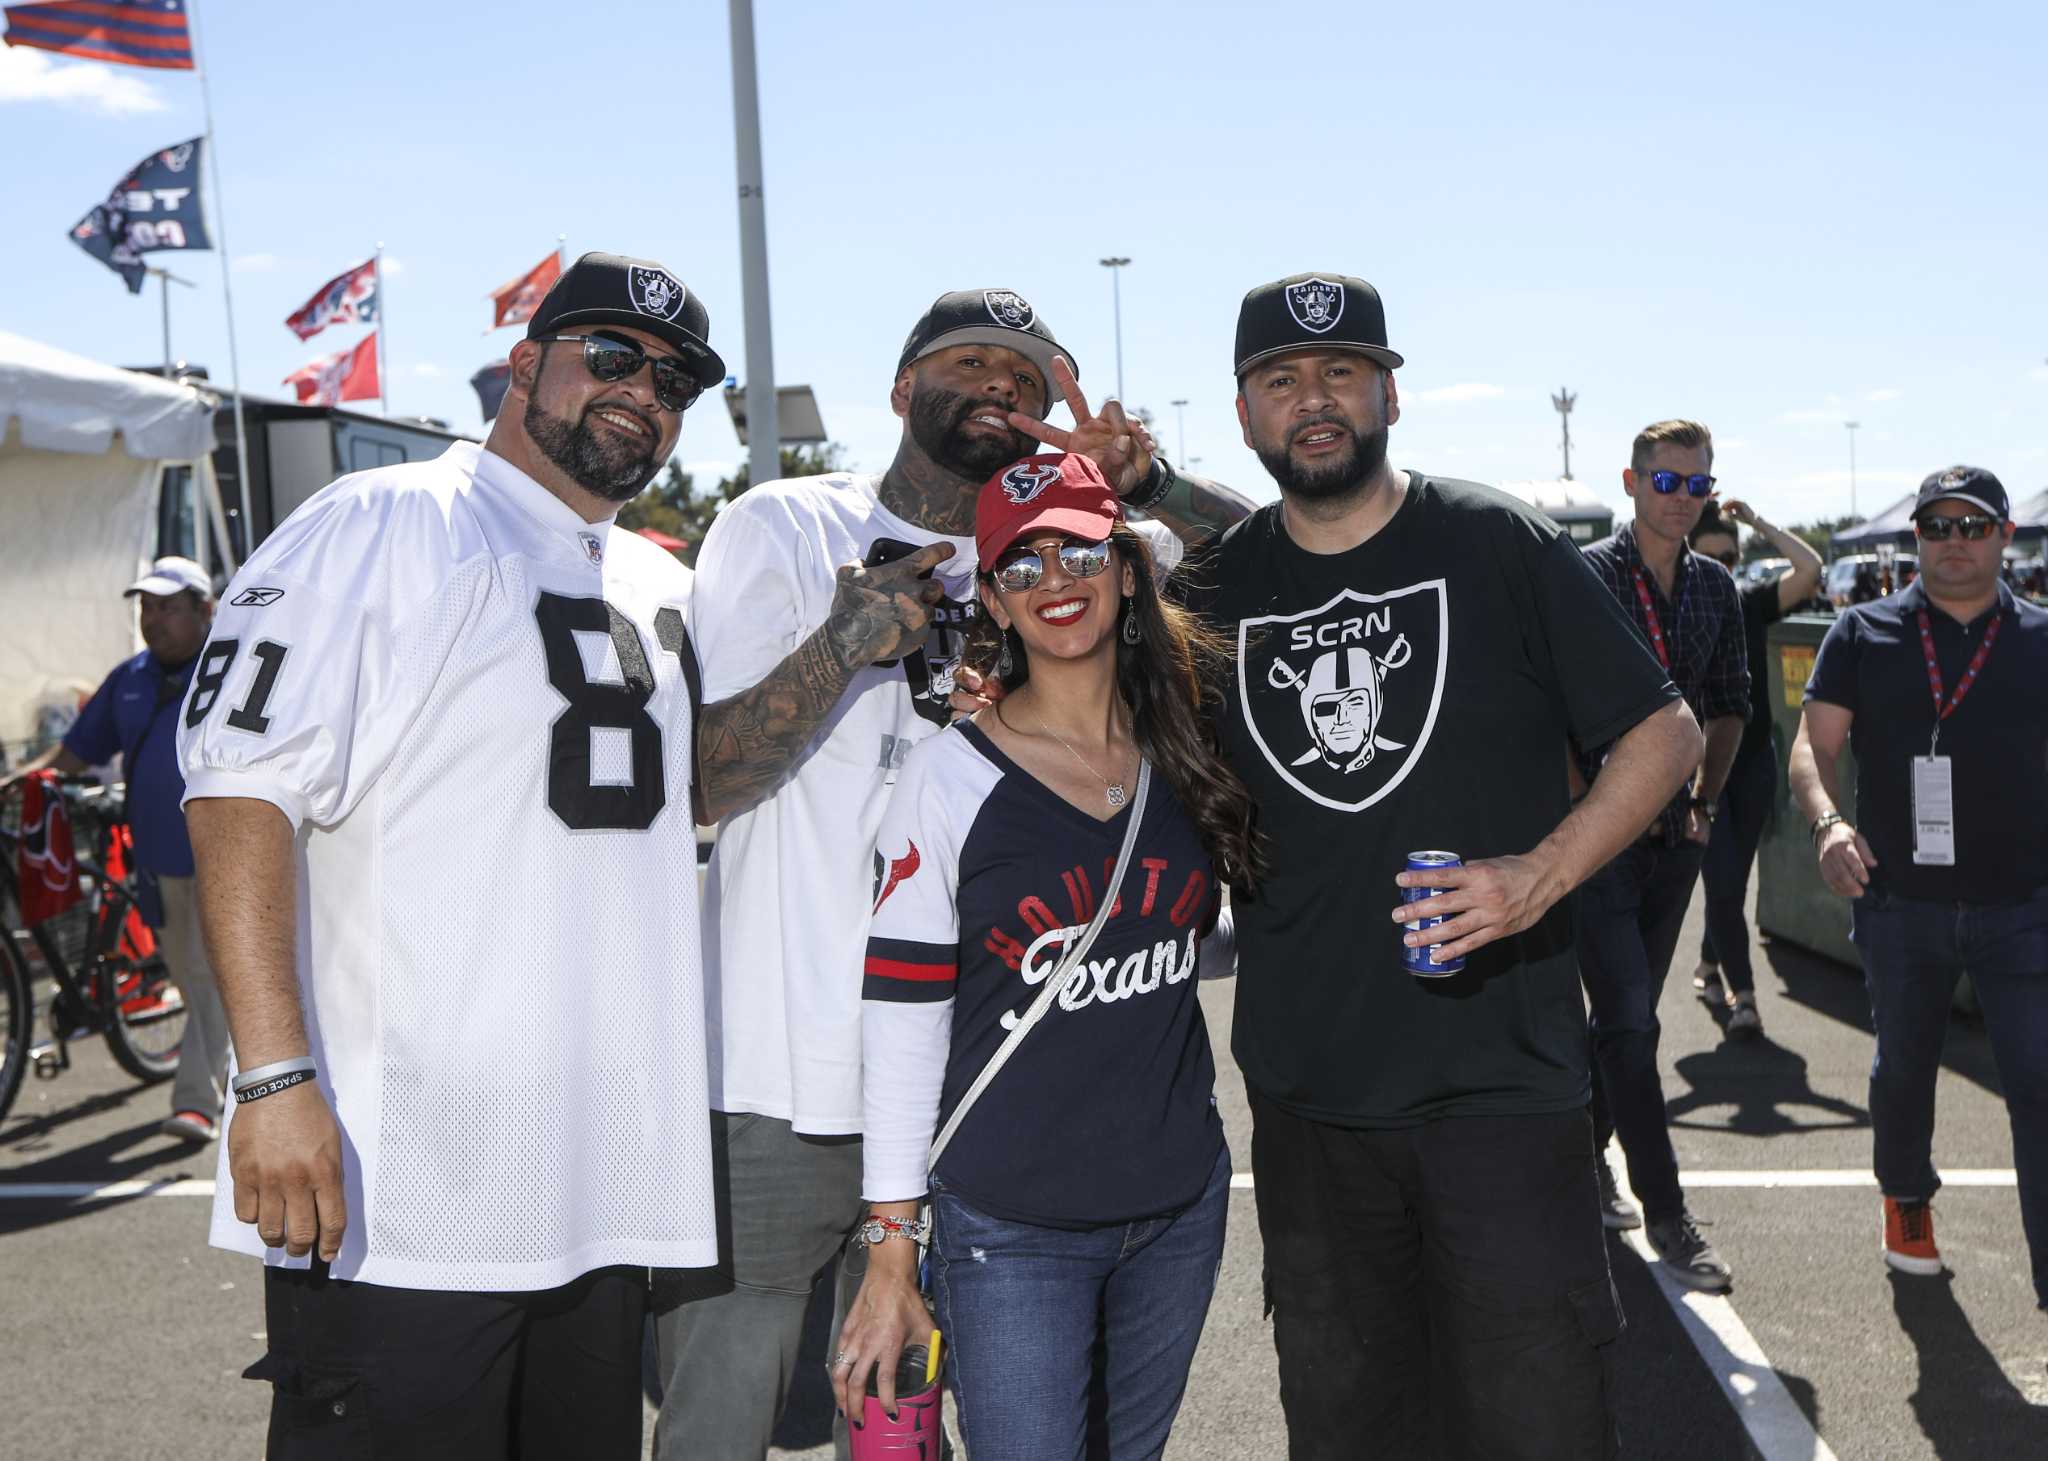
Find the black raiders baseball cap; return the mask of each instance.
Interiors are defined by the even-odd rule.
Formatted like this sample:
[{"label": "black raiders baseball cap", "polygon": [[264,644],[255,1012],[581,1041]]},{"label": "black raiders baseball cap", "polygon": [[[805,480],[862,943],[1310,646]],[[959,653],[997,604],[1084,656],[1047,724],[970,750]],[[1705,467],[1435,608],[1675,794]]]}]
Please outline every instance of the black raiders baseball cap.
[{"label": "black raiders baseball cap", "polygon": [[1300,274],[1254,288],[1243,299],[1236,328],[1234,375],[1241,379],[1250,367],[1273,356],[1304,349],[1349,350],[1366,355],[1387,369],[1401,368],[1404,357],[1388,348],[1384,312],[1378,292],[1362,278],[1333,274]]},{"label": "black raiders baseball cap", "polygon": [[1055,353],[1064,356],[1078,378],[1079,370],[1072,353],[1062,348],[1028,301],[1012,290],[990,288],[955,291],[941,295],[917,321],[903,347],[897,369],[899,373],[914,362],[940,350],[967,344],[986,344],[1011,349],[1031,360],[1044,377],[1046,401],[1040,416],[1047,414],[1056,398],[1050,379],[1050,362]]},{"label": "black raiders baseball cap", "polygon": [[1977,506],[2003,523],[2010,518],[2009,496],[1999,479],[1988,470],[1966,465],[1957,465],[1931,474],[1924,479],[1919,488],[1914,508],[1915,518],[1933,503],[1946,499],[1957,499]]},{"label": "black raiders baseball cap", "polygon": [[555,282],[528,323],[527,338],[532,339],[574,326],[613,325],[640,329],[663,341],[688,363],[699,384],[707,389],[722,382],[728,374],[724,362],[709,346],[708,314],[702,302],[666,268],[653,261],[593,252],[584,254]]}]

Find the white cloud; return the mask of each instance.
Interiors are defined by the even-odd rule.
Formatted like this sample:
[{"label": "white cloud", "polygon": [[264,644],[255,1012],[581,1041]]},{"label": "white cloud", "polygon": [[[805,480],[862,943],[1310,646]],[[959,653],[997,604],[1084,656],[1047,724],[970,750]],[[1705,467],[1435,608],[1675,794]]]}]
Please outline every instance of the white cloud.
[{"label": "white cloud", "polygon": [[1872,402],[1886,402],[1899,399],[1902,395],[1902,391],[1896,388],[1882,388],[1869,392],[1867,399]]},{"label": "white cloud", "polygon": [[55,63],[46,52],[23,47],[0,48],[0,103],[45,101],[80,106],[113,117],[165,111],[166,103],[145,80],[103,64],[91,62]]},{"label": "white cloud", "polygon": [[1493,384],[1473,382],[1466,382],[1422,391],[1412,398],[1429,403],[1461,403],[1475,400],[1500,398],[1506,394],[1504,388]]},{"label": "white cloud", "polygon": [[446,370],[438,364],[423,361],[415,363],[412,367],[412,374],[419,377],[428,378],[440,378],[447,374]]},{"label": "white cloud", "polygon": [[280,268],[280,261],[276,255],[265,252],[258,252],[235,257],[231,264],[234,273],[274,273]]}]

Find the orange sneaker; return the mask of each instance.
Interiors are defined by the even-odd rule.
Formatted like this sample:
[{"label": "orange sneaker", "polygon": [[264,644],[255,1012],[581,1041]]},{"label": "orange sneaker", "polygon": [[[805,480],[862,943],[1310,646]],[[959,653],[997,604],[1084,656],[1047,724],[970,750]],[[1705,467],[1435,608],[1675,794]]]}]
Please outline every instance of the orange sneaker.
[{"label": "orange sneaker", "polygon": [[1901,1202],[1888,1197],[1883,1200],[1883,1257],[1889,1266],[1901,1272],[1923,1276],[1939,1276],[1943,1271],[1943,1264],[1935,1242],[1931,1206],[1926,1202]]}]

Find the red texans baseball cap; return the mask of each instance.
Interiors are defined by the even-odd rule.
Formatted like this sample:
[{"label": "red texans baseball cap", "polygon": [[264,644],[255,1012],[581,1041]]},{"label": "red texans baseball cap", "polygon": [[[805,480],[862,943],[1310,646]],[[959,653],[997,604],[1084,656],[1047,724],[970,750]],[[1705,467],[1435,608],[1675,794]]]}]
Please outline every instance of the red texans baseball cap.
[{"label": "red texans baseball cap", "polygon": [[1047,530],[1068,533],[1089,542],[1105,540],[1124,516],[1119,500],[1094,462],[1082,454],[1068,453],[1029,456],[1000,469],[985,482],[978,496],[975,527],[977,558],[981,571],[988,572],[998,556],[1031,531]]}]

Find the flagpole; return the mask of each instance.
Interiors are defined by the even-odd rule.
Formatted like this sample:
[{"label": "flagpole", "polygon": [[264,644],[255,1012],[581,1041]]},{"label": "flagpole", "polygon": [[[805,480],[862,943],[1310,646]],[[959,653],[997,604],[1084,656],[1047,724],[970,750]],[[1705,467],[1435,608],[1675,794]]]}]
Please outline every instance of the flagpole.
[{"label": "flagpole", "polygon": [[[225,226],[225,210],[220,167],[211,108],[208,74],[203,57],[196,5],[189,0],[186,7],[203,107],[207,162],[213,174],[213,204],[222,277],[230,363],[230,383],[235,429],[239,505],[243,530],[243,558],[256,548],[249,479],[247,441],[242,395],[239,384],[239,369],[231,285],[230,254]],[[223,546],[232,554],[234,546],[231,542]]]},{"label": "flagpole", "polygon": [[383,266],[384,244],[380,240],[376,247],[377,304],[375,326],[379,380],[380,412],[388,418],[390,414],[388,397],[387,324],[388,301]]}]

